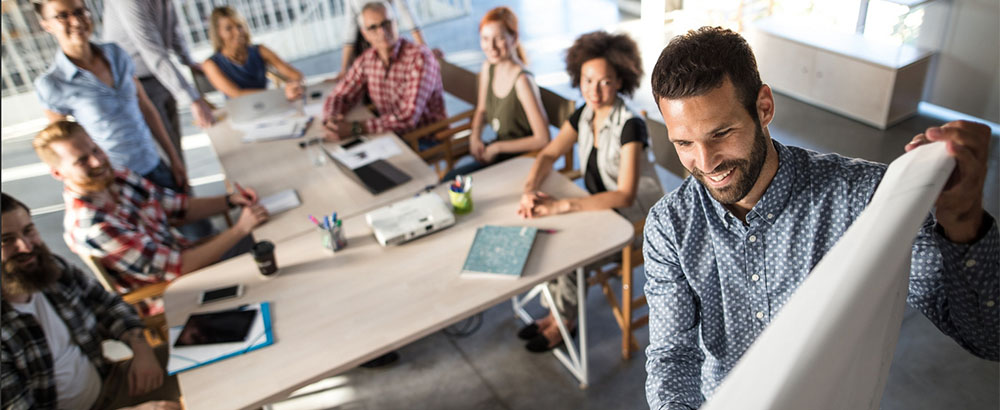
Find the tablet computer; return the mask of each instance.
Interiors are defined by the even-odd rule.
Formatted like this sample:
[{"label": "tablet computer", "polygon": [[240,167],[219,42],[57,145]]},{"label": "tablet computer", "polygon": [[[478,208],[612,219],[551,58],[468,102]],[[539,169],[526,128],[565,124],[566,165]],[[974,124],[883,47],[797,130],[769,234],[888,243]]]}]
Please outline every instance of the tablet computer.
[{"label": "tablet computer", "polygon": [[173,346],[185,346],[224,343],[241,342],[245,340],[258,312],[255,308],[250,310],[232,310],[195,314],[191,315],[186,322]]}]

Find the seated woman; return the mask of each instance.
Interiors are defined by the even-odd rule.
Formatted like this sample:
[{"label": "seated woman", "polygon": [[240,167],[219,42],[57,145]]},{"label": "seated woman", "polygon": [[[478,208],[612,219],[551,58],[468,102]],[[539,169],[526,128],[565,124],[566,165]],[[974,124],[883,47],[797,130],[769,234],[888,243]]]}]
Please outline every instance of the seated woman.
[{"label": "seated woman", "polygon": [[[478,99],[475,112],[473,116],[469,150],[476,162],[458,167],[445,176],[444,180],[453,179],[455,175],[467,174],[490,165],[519,155],[526,152],[539,150],[547,144],[550,138],[547,118],[542,108],[539,91],[530,72],[525,71],[524,54],[518,42],[517,16],[508,8],[501,6],[488,11],[480,22],[480,45],[487,59],[480,69]],[[487,121],[498,137],[494,141],[485,145],[482,139],[483,127]]]},{"label": "seated woman", "polygon": [[210,18],[210,35],[215,53],[201,65],[211,84],[229,98],[235,97],[265,90],[268,85],[267,73],[268,66],[273,67],[286,82],[285,89],[286,97],[290,100],[301,98],[303,91],[302,74],[265,46],[250,44],[249,30],[245,20],[235,9],[229,6],[222,6],[214,9]]},{"label": "seated woman", "polygon": [[[642,117],[625,104],[624,97],[632,94],[638,86],[642,73],[642,64],[636,43],[625,34],[614,35],[600,31],[582,35],[567,52],[566,65],[573,85],[579,87],[585,102],[562,126],[556,138],[542,149],[529,173],[517,213],[525,219],[578,211],[613,209],[634,223],[645,219],[648,211],[663,194],[660,183],[645,151],[649,144],[646,126]],[[538,190],[557,159],[573,148],[578,143],[578,153],[584,169],[584,183],[591,195],[586,197],[557,199]],[[544,352],[561,344],[562,338],[552,314],[521,329],[517,336],[529,340],[526,347],[529,351]],[[549,287],[559,311],[569,328],[574,328],[577,309],[575,274],[569,274],[550,282]],[[640,235],[635,241],[640,245],[642,240]]]}]

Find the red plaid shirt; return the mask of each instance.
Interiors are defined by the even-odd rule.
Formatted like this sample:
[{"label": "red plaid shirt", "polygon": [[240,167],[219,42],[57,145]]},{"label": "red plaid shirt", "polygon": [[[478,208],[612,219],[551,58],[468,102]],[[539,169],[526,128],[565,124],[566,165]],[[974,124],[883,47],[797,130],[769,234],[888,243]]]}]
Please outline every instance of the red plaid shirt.
[{"label": "red plaid shirt", "polygon": [[368,49],[359,56],[325,102],[324,119],[337,114],[342,115],[358,104],[366,88],[380,116],[364,121],[365,129],[371,133],[390,131],[403,134],[417,128],[446,118],[442,84],[438,62],[428,47],[414,44],[404,39],[399,39],[392,53],[388,67],[379,57],[374,48]]},{"label": "red plaid shirt", "polygon": [[101,263],[115,276],[115,289],[123,293],[145,285],[172,280],[181,275],[181,252],[188,244],[179,232],[169,224],[169,220],[182,220],[188,205],[187,196],[155,185],[134,172],[124,168],[115,168],[115,179],[107,191],[97,195],[83,195],[66,190],[63,195],[66,206],[64,225],[65,231],[64,238],[71,250],[80,255],[91,255],[100,259]]}]

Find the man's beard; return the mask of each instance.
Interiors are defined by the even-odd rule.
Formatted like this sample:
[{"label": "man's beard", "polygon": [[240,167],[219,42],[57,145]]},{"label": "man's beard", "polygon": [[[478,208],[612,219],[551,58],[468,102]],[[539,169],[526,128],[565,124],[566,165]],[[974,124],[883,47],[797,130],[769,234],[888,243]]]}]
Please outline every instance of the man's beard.
[{"label": "man's beard", "polygon": [[106,190],[114,180],[115,176],[113,171],[110,166],[111,165],[106,164],[98,168],[91,170],[87,178],[84,180],[77,183],[78,187],[86,193],[94,193]]},{"label": "man's beard", "polygon": [[53,285],[61,274],[61,270],[50,252],[44,243],[38,243],[31,252],[15,255],[2,263],[2,283],[4,295],[26,295],[47,289]]},{"label": "man's beard", "polygon": [[696,168],[691,170],[691,174],[705,187],[714,199],[724,205],[734,204],[746,197],[753,187],[757,180],[763,167],[767,153],[767,139],[761,126],[757,125],[754,142],[748,158],[727,160],[720,163],[712,173],[729,169],[733,169],[735,180],[726,186],[720,189],[713,188],[706,182],[704,173]]}]

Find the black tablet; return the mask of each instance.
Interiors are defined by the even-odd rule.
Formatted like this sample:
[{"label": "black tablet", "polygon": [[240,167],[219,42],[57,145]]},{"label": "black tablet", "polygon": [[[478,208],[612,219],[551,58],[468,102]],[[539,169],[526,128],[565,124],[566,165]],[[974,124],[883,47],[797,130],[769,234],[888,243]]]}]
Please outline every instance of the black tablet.
[{"label": "black tablet", "polygon": [[173,346],[183,346],[239,342],[245,341],[257,314],[257,308],[248,310],[233,310],[196,314],[190,316],[182,329],[180,334]]}]

